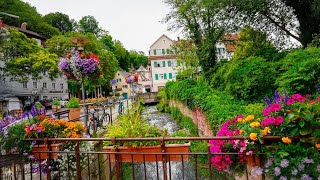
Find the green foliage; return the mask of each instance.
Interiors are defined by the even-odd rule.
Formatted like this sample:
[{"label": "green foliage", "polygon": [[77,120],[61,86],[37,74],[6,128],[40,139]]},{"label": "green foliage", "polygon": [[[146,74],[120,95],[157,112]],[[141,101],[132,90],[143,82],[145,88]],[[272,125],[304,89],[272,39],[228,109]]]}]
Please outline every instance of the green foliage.
[{"label": "green foliage", "polygon": [[184,128],[188,130],[191,137],[197,137],[199,135],[198,132],[198,127],[194,124],[192,119],[188,117],[183,115],[178,108],[172,107],[170,108],[169,109],[169,114],[170,112],[172,116],[182,129],[183,128]]},{"label": "green foliage", "polygon": [[277,52],[276,48],[272,45],[272,43],[267,40],[267,36],[266,34],[261,32],[262,31],[255,30],[248,26],[245,27],[245,28],[241,30],[239,35],[239,39],[236,45],[236,50],[233,57],[235,59],[245,59],[251,56],[262,57],[269,61],[272,61],[274,56]]},{"label": "green foliage", "polygon": [[68,102],[66,107],[69,108],[79,108],[80,107],[79,103],[79,99],[75,97],[72,97]]},{"label": "green foliage", "polygon": [[92,33],[98,37],[102,35],[105,32],[99,26],[99,22],[92,16],[91,15],[87,15],[87,16],[82,17],[79,22],[79,26],[80,32],[85,34],[88,33]]},{"label": "green foliage", "polygon": [[58,105],[60,105],[60,101],[56,99],[54,101],[53,99],[52,105],[60,106]]},{"label": "green foliage", "polygon": [[69,52],[74,45],[70,40],[70,38],[66,36],[62,35],[57,35],[59,36],[54,36],[46,41],[46,46],[47,50],[51,53],[55,53],[56,54],[60,57],[61,57],[65,56],[67,52]]},{"label": "green foliage", "polygon": [[290,93],[294,93],[298,92],[302,94],[311,94],[317,92],[317,88],[320,83],[320,50],[316,48],[308,48],[304,50],[296,50],[288,54],[288,56],[283,59],[278,63],[279,71],[281,72],[279,76],[276,81],[276,85],[278,85],[280,90],[286,90]]},{"label": "green foliage", "polygon": [[264,59],[260,57],[250,57],[244,60],[239,60],[235,59],[228,63],[222,66],[213,77],[211,83],[214,88],[225,91],[238,99],[241,99],[255,101],[260,98],[272,93],[276,88],[274,84],[276,76],[276,73],[274,65],[272,62],[268,62]]},{"label": "green foliage", "polygon": [[44,16],[43,19],[46,22],[50,25],[58,29],[62,32],[64,33],[69,31],[73,31],[74,29],[74,25],[72,21],[69,17],[68,15],[58,12],[54,12],[56,13],[50,13]]}]

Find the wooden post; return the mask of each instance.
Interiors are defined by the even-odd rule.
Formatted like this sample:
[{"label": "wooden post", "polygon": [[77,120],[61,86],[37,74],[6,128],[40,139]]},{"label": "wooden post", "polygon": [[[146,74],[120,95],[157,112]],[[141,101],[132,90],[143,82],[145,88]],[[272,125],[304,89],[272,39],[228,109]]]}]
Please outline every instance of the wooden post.
[{"label": "wooden post", "polygon": [[77,180],[81,180],[82,179],[81,177],[81,173],[80,158],[80,153],[79,142],[76,142],[75,152],[76,160],[76,166],[77,176]]}]

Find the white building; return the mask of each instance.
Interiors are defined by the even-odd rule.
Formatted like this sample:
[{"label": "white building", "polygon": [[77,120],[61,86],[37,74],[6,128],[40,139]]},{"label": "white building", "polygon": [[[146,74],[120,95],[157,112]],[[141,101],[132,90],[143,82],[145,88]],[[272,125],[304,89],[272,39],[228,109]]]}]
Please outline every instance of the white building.
[{"label": "white building", "polygon": [[152,83],[151,92],[158,92],[161,87],[164,87],[166,82],[171,80],[175,80],[176,74],[177,76],[177,71],[175,68],[177,63],[176,62],[176,56],[173,51],[172,46],[175,42],[168,37],[169,36],[163,35],[155,41],[150,47],[149,54],[149,63],[151,67]]},{"label": "white building", "polygon": [[223,59],[230,60],[232,57],[235,51],[235,47],[239,37],[238,34],[226,34],[223,39],[216,44],[217,53],[217,57],[219,61]]}]

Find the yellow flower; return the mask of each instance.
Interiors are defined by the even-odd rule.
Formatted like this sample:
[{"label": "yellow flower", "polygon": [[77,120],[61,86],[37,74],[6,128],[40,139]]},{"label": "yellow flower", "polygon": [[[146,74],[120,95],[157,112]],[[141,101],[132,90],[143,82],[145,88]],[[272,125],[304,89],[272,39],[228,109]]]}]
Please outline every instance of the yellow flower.
[{"label": "yellow flower", "polygon": [[320,144],[317,144],[315,145],[317,149],[320,149]]},{"label": "yellow flower", "polygon": [[261,130],[261,134],[265,136],[266,134],[267,136],[268,130],[267,132],[264,128],[264,130]]},{"label": "yellow flower", "polygon": [[254,115],[248,115],[245,119],[245,121],[250,121],[254,120]]},{"label": "yellow flower", "polygon": [[267,131],[267,133],[271,133],[271,128],[270,127],[266,127],[263,129]]},{"label": "yellow flower", "polygon": [[258,122],[254,122],[250,123],[250,125],[252,128],[256,128],[260,126],[260,123]]},{"label": "yellow flower", "polygon": [[250,137],[251,140],[256,141],[257,139],[257,133],[250,133],[249,137]]},{"label": "yellow flower", "polygon": [[240,130],[240,135],[244,133],[245,131],[244,130]]},{"label": "yellow flower", "polygon": [[283,137],[282,139],[283,143],[288,144],[289,144],[293,141],[291,139],[287,137]]},{"label": "yellow flower", "polygon": [[243,118],[239,118],[238,117],[237,122],[243,122],[245,120]]}]

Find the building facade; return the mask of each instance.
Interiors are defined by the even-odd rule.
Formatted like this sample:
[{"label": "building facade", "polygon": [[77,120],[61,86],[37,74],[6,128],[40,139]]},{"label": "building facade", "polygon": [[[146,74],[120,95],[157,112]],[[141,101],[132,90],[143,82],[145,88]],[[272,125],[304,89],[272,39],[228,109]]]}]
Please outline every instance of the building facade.
[{"label": "building facade", "polygon": [[238,34],[228,34],[224,36],[222,40],[220,40],[216,45],[217,53],[217,58],[219,61],[224,59],[229,60],[231,59],[234,54],[236,48],[235,48],[239,38]]},{"label": "building facade", "polygon": [[175,80],[177,74],[177,70],[176,68],[177,64],[176,60],[176,56],[174,53],[173,47],[174,41],[167,36],[163,35],[155,41],[150,47],[149,54],[149,64],[151,67],[152,84],[151,91],[153,92],[157,92],[163,87],[164,87],[166,82]]},{"label": "building facade", "polygon": [[114,91],[116,95],[122,96],[126,99],[130,97],[131,97],[131,85],[126,82],[126,78],[131,74],[125,71],[117,71],[117,72],[114,78],[113,77],[113,82],[112,87],[113,93]]}]

